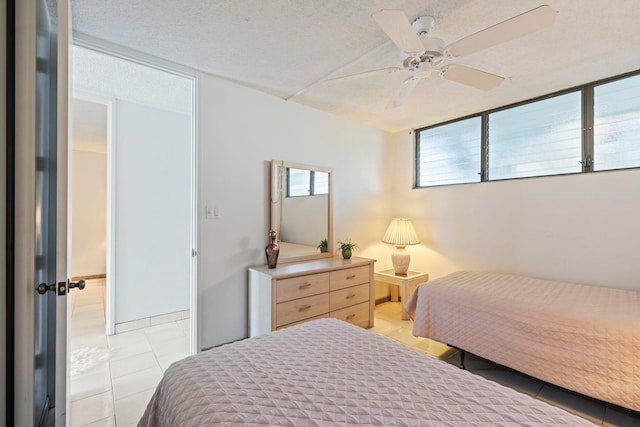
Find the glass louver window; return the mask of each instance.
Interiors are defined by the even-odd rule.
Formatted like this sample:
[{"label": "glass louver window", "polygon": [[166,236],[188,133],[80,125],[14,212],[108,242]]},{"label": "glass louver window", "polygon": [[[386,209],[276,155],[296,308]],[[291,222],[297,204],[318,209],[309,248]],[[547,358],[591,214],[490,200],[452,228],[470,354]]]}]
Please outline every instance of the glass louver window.
[{"label": "glass louver window", "polygon": [[573,173],[581,172],[582,143],[581,138],[581,92],[574,92],[499,111],[488,115],[488,180],[494,180]]},{"label": "glass louver window", "polygon": [[481,152],[481,117],[467,119],[419,131],[416,150],[417,156],[417,186],[422,187],[453,184],[479,182],[481,178],[480,174]]},{"label": "glass louver window", "polygon": [[640,75],[631,77],[594,87],[594,170],[606,170],[627,168],[640,166]]}]

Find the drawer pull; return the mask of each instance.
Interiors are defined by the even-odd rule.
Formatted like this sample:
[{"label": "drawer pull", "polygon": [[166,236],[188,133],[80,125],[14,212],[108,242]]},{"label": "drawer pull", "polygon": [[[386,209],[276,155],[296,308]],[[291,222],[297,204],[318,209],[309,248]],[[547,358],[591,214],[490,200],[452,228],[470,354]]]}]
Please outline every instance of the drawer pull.
[{"label": "drawer pull", "polygon": [[346,299],[350,299],[356,296],[356,294],[350,294],[346,296]]},{"label": "drawer pull", "polygon": [[353,279],[357,276],[354,274],[347,276],[346,279],[349,280]]},{"label": "drawer pull", "polygon": [[356,314],[351,314],[347,316],[346,319],[346,320],[350,320],[356,317]]},{"label": "drawer pull", "polygon": [[301,312],[309,310],[311,307],[311,305],[304,305],[306,306],[302,306],[298,308],[298,312]]},{"label": "drawer pull", "polygon": [[309,283],[305,283],[298,286],[299,291],[300,290],[306,289],[310,287],[312,285]]}]

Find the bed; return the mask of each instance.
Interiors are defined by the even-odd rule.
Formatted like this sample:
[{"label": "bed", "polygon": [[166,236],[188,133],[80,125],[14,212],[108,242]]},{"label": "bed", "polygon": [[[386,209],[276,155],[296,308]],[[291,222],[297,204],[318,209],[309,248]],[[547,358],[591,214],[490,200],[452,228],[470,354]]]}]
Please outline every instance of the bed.
[{"label": "bed", "polygon": [[373,425],[381,426],[482,425],[518,426],[523,425],[542,425],[593,426],[590,422],[541,401],[420,353],[379,335],[336,319],[320,319],[213,349],[175,363],[166,370],[138,426],[268,425],[309,426]]},{"label": "bed", "polygon": [[570,390],[640,412],[640,292],[531,278],[515,275],[486,272],[460,271],[418,286],[404,307],[414,320],[413,335],[433,339]]}]

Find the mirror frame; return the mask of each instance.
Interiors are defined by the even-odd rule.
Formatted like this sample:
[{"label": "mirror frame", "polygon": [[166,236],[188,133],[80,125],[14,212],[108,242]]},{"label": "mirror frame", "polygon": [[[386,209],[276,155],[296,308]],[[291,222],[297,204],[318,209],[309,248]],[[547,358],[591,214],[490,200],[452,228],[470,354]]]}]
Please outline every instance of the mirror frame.
[{"label": "mirror frame", "polygon": [[287,168],[302,169],[324,172],[328,173],[328,228],[327,232],[328,248],[328,252],[322,253],[317,250],[313,253],[305,253],[298,255],[283,255],[282,248],[279,256],[278,263],[288,263],[333,257],[333,249],[334,243],[333,239],[332,178],[333,169],[329,168],[290,162],[286,162],[281,160],[272,160],[271,165],[271,169],[270,222],[270,230],[276,230],[279,237],[280,233],[280,225],[276,218],[281,218],[282,199],[284,192],[284,173]]}]

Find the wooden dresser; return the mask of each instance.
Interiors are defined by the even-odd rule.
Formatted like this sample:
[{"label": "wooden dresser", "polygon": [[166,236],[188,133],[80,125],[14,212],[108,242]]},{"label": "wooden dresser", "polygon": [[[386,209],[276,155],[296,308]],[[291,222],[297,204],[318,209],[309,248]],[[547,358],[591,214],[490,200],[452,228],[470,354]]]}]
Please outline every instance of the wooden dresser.
[{"label": "wooden dresser", "polygon": [[299,323],[325,317],[335,317],[363,327],[373,327],[374,295],[374,259],[354,257],[347,261],[339,257],[318,260],[280,265],[274,269],[268,269],[266,265],[249,269],[249,336],[256,336]]}]

